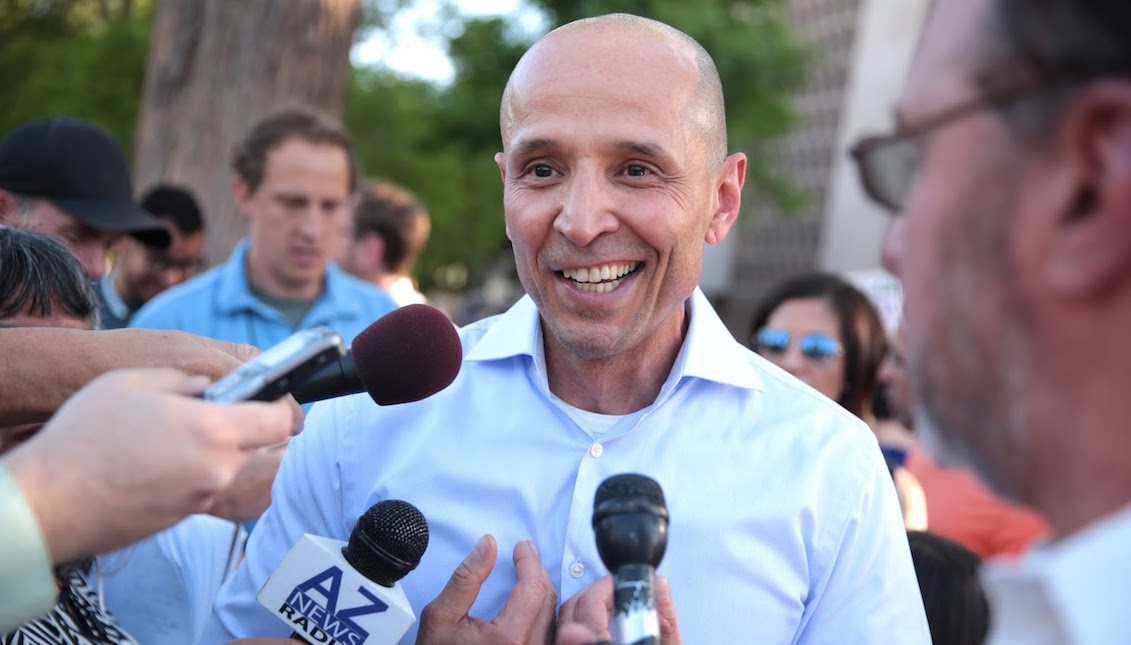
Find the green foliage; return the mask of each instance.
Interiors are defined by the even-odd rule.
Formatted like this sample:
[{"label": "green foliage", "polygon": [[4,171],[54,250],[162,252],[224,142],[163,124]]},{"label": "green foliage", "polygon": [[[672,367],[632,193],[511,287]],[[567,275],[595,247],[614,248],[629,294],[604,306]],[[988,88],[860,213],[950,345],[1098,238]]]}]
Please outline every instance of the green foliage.
[{"label": "green foliage", "polygon": [[776,168],[771,155],[771,148],[775,138],[786,133],[796,122],[790,100],[791,94],[803,84],[810,54],[791,29],[786,16],[786,0],[700,0],[693,2],[678,0],[530,0],[547,11],[555,25],[582,18],[612,13],[629,13],[655,19],[672,25],[696,39],[712,56],[718,69],[725,93],[731,149],[745,151],[749,155],[747,192],[753,191],[785,212],[794,212],[804,204],[805,198],[799,188]]},{"label": "green foliage", "polygon": [[529,44],[510,40],[504,20],[497,18],[467,20],[460,34],[449,40],[449,52],[457,72],[455,81],[448,88],[438,88],[420,81],[406,80],[378,70],[356,70],[344,120],[355,138],[359,156],[367,176],[392,178],[416,193],[427,207],[433,220],[432,233],[426,250],[415,271],[423,286],[459,290],[467,284],[476,284],[506,245],[502,212],[502,188],[499,171],[492,158],[501,148],[498,121],[500,98],[510,72]]},{"label": "green foliage", "polygon": [[370,70],[359,70],[355,75],[347,105],[345,121],[354,137],[359,158],[367,176],[391,178],[416,193],[427,207],[432,218],[432,233],[426,252],[414,269],[423,285],[457,289],[478,280],[480,273],[502,250],[504,241],[501,184],[492,156],[499,146],[487,147],[458,137],[459,119],[455,105],[465,101],[461,96],[446,102],[455,89],[443,91],[425,82],[397,79],[389,74]]},{"label": "green foliage", "polygon": [[90,120],[108,129],[126,150],[130,150],[144,78],[151,12],[150,3],[77,0],[0,0],[0,74],[5,86],[0,95],[0,132],[5,132],[26,120],[47,115],[66,114]]}]

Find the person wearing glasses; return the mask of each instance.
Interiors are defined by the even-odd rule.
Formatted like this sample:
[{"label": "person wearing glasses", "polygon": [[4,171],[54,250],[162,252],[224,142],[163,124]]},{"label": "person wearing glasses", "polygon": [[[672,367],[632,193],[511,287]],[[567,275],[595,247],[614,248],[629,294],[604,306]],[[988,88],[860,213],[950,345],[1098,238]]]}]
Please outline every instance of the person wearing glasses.
[{"label": "person wearing glasses", "polygon": [[102,329],[117,329],[126,327],[133,314],[156,295],[195,276],[202,267],[205,242],[203,219],[198,202],[186,188],[170,185],[158,184],[149,189],[140,202],[142,209],[165,223],[172,241],[167,248],[157,248],[127,236],[120,237],[113,243],[114,263],[110,273],[97,282],[95,292],[98,299],[100,323]]},{"label": "person wearing glasses", "polygon": [[769,292],[756,307],[751,326],[750,347],[761,355],[866,421],[872,422],[871,401],[878,382],[879,370],[887,350],[886,336],[878,314],[866,296],[843,278],[827,273],[806,273],[787,279]]},{"label": "person wearing glasses", "polygon": [[[787,279],[769,292],[756,307],[751,326],[750,348],[868,423],[875,433],[877,423],[871,407],[878,383],[878,375],[887,350],[886,334],[878,313],[867,296],[847,281],[833,274],[816,272],[803,274]],[[889,463],[903,512],[905,526],[911,530],[927,528],[927,510],[921,486],[902,465],[903,456],[897,448],[881,446]]]},{"label": "person wearing glasses", "polygon": [[1053,528],[1051,538],[1019,558],[988,561],[980,573],[994,612],[989,643],[1069,643],[1087,645],[1129,642],[1131,618],[1123,599],[1131,567],[1131,297],[1131,8],[1126,0],[940,0],[934,3],[898,105],[895,132],[855,146],[855,155],[867,194],[896,214],[883,241],[884,263],[903,283],[908,366],[916,405],[916,430],[926,447],[946,464],[968,464],[1001,495],[1041,509]]}]

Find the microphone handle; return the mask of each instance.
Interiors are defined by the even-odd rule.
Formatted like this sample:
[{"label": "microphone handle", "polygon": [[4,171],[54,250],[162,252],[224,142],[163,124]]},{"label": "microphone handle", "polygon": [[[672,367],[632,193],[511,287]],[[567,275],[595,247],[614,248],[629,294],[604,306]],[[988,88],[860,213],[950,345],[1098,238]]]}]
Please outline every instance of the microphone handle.
[{"label": "microphone handle", "polygon": [[655,575],[655,568],[648,564],[627,564],[618,567],[613,576],[614,592],[614,613],[611,627],[614,645],[660,645],[659,619],[656,606]]},{"label": "microphone handle", "polygon": [[354,362],[352,352],[347,352],[344,356],[330,361],[309,377],[291,386],[288,391],[301,405],[350,394],[355,394],[365,391],[365,387],[361,382]]},{"label": "microphone handle", "polygon": [[306,640],[305,637],[297,632],[293,631],[289,638],[300,642],[309,645],[309,641]]}]

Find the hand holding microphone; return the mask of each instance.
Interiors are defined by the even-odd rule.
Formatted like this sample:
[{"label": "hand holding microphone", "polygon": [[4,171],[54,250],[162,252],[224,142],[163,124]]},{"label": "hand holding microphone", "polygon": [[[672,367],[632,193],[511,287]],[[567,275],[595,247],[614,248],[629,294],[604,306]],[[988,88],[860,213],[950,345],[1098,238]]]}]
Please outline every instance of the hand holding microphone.
[{"label": "hand holding microphone", "polygon": [[[639,474],[624,474],[611,477],[602,482],[596,491],[592,523],[594,528],[599,555],[612,574],[613,615],[611,629],[614,645],[659,645],[662,639],[657,601],[655,570],[664,555],[667,543],[668,514],[662,490],[655,480]],[[671,616],[674,627],[674,611]]]},{"label": "hand holding microphone", "polygon": [[[556,645],[610,645],[611,636],[608,626],[615,607],[612,575],[606,575],[578,592],[563,604],[559,612]],[[682,645],[670,586],[666,577],[658,574],[655,578],[656,603],[660,632],[660,638],[663,645]]]}]

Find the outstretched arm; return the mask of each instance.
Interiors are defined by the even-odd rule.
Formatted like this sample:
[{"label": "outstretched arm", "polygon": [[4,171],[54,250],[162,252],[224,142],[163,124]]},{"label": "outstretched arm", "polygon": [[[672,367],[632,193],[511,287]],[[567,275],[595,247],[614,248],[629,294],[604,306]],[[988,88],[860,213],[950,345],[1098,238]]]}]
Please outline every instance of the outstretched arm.
[{"label": "outstretched arm", "polygon": [[5,369],[0,371],[0,426],[45,421],[72,394],[101,374],[112,369],[166,367],[217,379],[259,352],[254,347],[217,341],[183,332],[167,330],[133,329],[97,331],[56,328],[0,328],[0,355],[5,356]]}]

